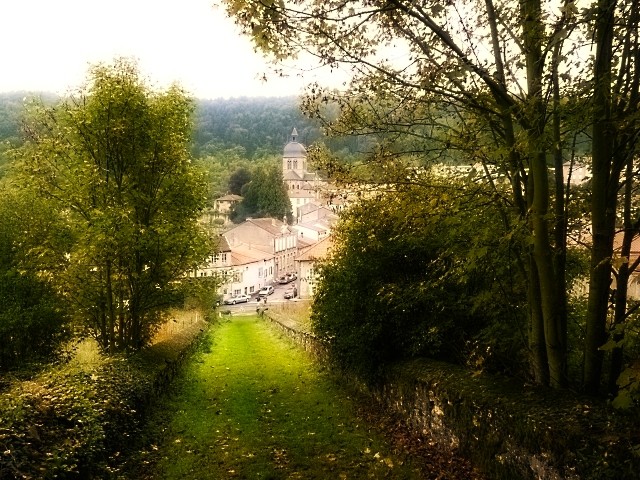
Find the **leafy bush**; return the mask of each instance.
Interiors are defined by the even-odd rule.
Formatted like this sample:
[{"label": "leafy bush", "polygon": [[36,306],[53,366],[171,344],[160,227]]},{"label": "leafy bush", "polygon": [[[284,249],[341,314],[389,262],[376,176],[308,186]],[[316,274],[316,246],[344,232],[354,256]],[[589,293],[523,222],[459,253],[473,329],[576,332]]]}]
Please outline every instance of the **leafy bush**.
[{"label": "leafy bush", "polygon": [[371,198],[350,209],[337,230],[337,247],[332,257],[321,266],[320,281],[313,307],[312,322],[315,332],[327,341],[334,359],[361,374],[374,375],[381,365],[400,358],[426,356],[461,363],[473,359],[473,368],[497,370],[518,367],[525,351],[524,339],[518,334],[524,323],[524,284],[510,252],[513,248],[512,235],[505,230],[496,211],[482,205],[477,190],[461,185],[454,189],[450,185],[436,187],[410,187]]},{"label": "leafy bush", "polygon": [[39,280],[20,274],[13,270],[0,272],[0,336],[3,340],[0,344],[0,371],[24,365],[29,362],[46,360],[55,355],[60,344],[70,336],[70,330],[65,316],[58,306],[60,302],[51,290]]},{"label": "leafy bush", "polygon": [[202,331],[204,324],[195,322],[183,333],[131,356],[103,357],[99,363],[88,368],[69,365],[52,369],[27,382],[23,382],[0,394],[0,479],[26,478],[103,478],[118,469],[120,454],[130,447],[148,406],[167,385],[196,336]]}]

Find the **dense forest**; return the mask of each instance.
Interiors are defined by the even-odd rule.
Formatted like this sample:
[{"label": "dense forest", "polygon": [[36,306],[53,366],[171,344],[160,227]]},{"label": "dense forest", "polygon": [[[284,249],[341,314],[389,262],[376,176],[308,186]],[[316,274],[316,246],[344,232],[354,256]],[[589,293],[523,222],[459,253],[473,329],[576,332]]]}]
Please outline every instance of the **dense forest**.
[{"label": "dense forest", "polygon": [[302,143],[310,144],[321,137],[321,131],[302,115],[295,97],[247,98],[248,97],[197,101],[196,120],[192,151],[196,158],[239,147],[246,158],[250,159],[267,155],[280,154],[285,143],[289,142],[289,136],[294,126],[298,131]]},{"label": "dense forest", "polygon": [[[300,109],[299,99],[292,97],[247,97],[209,100],[195,99],[195,120],[191,151],[194,158],[200,158],[226,151],[235,151],[242,157],[250,160],[270,155],[280,155],[283,147],[288,141],[293,128],[297,129],[301,143],[309,145],[319,140],[328,141],[332,149],[340,149],[352,153],[354,142],[350,139],[325,139],[319,125],[303,115]],[[13,92],[15,93],[0,93],[0,140],[5,150],[7,143],[15,145],[21,142],[21,122],[25,105],[33,98],[40,98],[49,103],[55,100],[55,95],[44,93]]]}]

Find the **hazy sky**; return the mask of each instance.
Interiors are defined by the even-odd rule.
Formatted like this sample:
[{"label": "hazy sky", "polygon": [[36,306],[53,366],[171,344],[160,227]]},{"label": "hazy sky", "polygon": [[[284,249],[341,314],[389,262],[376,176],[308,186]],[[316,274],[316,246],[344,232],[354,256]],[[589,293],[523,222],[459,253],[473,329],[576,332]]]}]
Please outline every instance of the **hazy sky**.
[{"label": "hazy sky", "polygon": [[301,93],[303,85],[312,81],[308,76],[304,79],[293,69],[291,78],[284,80],[271,75],[266,83],[258,78],[268,70],[261,56],[253,52],[249,39],[240,35],[237,28],[222,10],[212,6],[214,0],[0,0],[0,91],[47,91],[62,93],[79,86],[86,78],[88,66],[93,63],[110,62],[119,55],[137,59],[140,71],[155,85],[163,87],[176,80],[193,95],[200,98],[295,95]]}]

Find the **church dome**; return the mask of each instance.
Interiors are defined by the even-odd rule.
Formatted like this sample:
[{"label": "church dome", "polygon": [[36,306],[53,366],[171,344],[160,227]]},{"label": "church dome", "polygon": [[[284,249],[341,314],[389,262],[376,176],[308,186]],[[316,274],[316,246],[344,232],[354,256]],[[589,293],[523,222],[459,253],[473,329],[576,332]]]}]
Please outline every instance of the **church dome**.
[{"label": "church dome", "polygon": [[306,157],[307,153],[305,147],[301,144],[297,142],[290,142],[285,145],[284,152],[284,157],[289,158],[297,158]]},{"label": "church dome", "polygon": [[301,143],[297,142],[297,130],[294,128],[291,135],[291,140],[286,144],[284,148],[284,152],[283,156],[286,158],[299,158],[306,157],[307,153],[305,147]]}]

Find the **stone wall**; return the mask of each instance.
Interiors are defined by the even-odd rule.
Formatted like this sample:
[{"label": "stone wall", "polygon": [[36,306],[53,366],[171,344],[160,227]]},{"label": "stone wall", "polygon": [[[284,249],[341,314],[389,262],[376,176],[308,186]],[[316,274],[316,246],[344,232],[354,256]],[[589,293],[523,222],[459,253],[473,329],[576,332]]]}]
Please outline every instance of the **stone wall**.
[{"label": "stone wall", "polygon": [[[467,456],[491,479],[521,479],[568,480],[609,478],[622,479],[637,479],[640,471],[640,457],[635,452],[640,450],[640,431],[636,417],[615,412],[602,403],[596,404],[593,400],[568,393],[522,385],[509,379],[475,374],[462,367],[426,359],[420,359],[391,366],[380,383],[376,387],[366,386],[356,378],[352,382],[383,406],[400,414],[417,435],[429,436],[440,444]],[[312,334],[296,330],[296,326],[264,310],[263,314],[272,324],[306,349],[326,357],[326,349]]]}]

